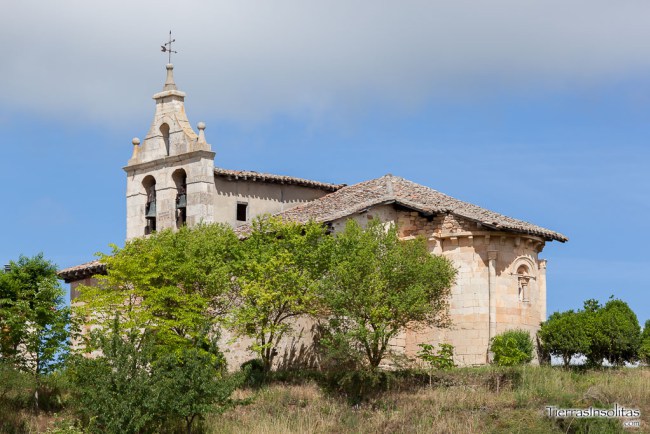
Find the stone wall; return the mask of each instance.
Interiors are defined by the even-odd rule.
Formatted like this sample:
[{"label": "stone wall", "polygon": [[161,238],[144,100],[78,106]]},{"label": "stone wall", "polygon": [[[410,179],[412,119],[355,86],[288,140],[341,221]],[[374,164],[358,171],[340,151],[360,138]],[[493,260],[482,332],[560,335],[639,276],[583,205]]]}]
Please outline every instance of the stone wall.
[{"label": "stone wall", "polygon": [[186,216],[188,225],[192,226],[201,222],[208,223],[213,222],[214,208],[214,153],[207,151],[196,151],[185,155],[167,157],[151,162],[127,166],[125,169],[127,173],[127,208],[127,239],[144,236],[146,227],[145,210],[147,195],[143,183],[147,177],[155,178],[156,202],[156,226],[157,230],[176,227],[177,221],[176,198],[178,190],[172,175],[177,171],[184,171],[186,176],[187,200]]},{"label": "stone wall", "polygon": [[[407,239],[418,236],[426,237],[432,254],[441,254],[451,259],[458,271],[456,283],[451,289],[450,314],[453,324],[450,329],[414,327],[392,341],[393,350],[413,358],[418,351],[420,343],[449,343],[455,346],[456,361],[462,365],[485,364],[488,360],[488,347],[491,336],[490,325],[490,284],[493,290],[493,334],[518,327],[530,331],[533,337],[539,328],[539,324],[546,319],[546,261],[539,260],[538,253],[544,248],[544,241],[538,237],[492,230],[472,221],[447,214],[426,217],[417,212],[399,209],[389,205],[372,208],[366,212],[352,217],[363,225],[369,220],[377,218],[384,222],[396,222],[402,238]],[[529,271],[527,281],[527,299],[522,299],[520,292],[520,278],[516,270],[522,265],[526,265]],[[347,219],[342,219],[333,223],[334,230],[341,230]],[[489,263],[492,258],[493,272],[491,276]]]},{"label": "stone wall", "polygon": [[214,221],[228,224],[234,227],[247,222],[236,220],[237,203],[247,204],[248,223],[256,216],[264,214],[274,214],[290,208],[302,203],[308,202],[321,197],[329,192],[318,189],[288,184],[271,183],[260,181],[250,181],[242,180],[230,181],[221,177],[214,177],[215,193],[213,201]]}]

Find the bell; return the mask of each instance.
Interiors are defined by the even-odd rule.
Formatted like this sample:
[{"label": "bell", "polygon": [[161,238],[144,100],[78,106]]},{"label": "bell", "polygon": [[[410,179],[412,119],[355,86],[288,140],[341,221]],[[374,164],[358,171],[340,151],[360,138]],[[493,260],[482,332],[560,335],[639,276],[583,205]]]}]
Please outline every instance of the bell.
[{"label": "bell", "polygon": [[156,201],[152,201],[147,203],[146,209],[145,218],[150,219],[155,219],[156,217]]},{"label": "bell", "polygon": [[187,204],[186,194],[185,193],[181,193],[177,195],[176,202],[176,208],[179,209],[186,208]]}]

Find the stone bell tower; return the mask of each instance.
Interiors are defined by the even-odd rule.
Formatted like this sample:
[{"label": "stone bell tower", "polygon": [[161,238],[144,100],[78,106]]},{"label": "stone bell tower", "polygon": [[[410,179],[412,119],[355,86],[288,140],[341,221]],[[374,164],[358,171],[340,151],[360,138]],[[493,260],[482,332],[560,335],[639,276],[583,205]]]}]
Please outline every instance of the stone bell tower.
[{"label": "stone bell tower", "polygon": [[184,105],[185,93],[178,90],[174,81],[172,64],[166,64],[167,77],[162,91],[153,95],[156,105],[152,124],[142,144],[137,137],[133,139],[133,155],[124,168],[127,175],[127,240],[149,234],[153,231],[168,228],[178,228],[184,224],[193,225],[200,222],[210,222],[214,221],[213,199],[215,191],[214,176],[214,153],[206,142],[204,133],[205,123],[199,122],[197,126],[199,132],[198,136],[193,130],[186,116]]}]

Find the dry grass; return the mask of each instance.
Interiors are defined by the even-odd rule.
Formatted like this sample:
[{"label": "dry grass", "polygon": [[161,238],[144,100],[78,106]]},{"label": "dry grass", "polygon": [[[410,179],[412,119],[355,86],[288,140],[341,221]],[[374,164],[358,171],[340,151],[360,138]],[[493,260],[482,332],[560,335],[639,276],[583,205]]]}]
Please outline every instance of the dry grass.
[{"label": "dry grass", "polygon": [[[350,405],[343,397],[326,393],[316,383],[305,380],[303,384],[274,383],[257,390],[248,389],[237,392],[237,398],[253,397],[252,403],[234,408],[222,415],[210,415],[202,425],[208,433],[256,433],[260,434],[301,433],[568,433],[635,433],[650,432],[650,368],[644,368],[578,372],[557,368],[528,366],[516,369],[499,369],[491,367],[457,369],[450,372],[434,375],[432,388],[421,377],[417,385],[412,377],[396,381],[391,390],[359,406]],[[610,408],[615,405],[641,409],[642,428],[624,430],[618,421],[552,420],[544,415],[544,406],[551,405],[564,408],[585,408],[590,406]],[[39,417],[23,412],[14,415],[22,423],[22,429],[10,432],[44,432],[47,426],[51,426],[56,416],[44,413]],[[11,415],[0,410],[0,420]]]},{"label": "dry grass", "polygon": [[[247,406],[239,407],[223,415],[208,418],[206,425],[210,433],[381,433],[478,433],[627,432],[649,432],[650,412],[650,369],[631,369],[577,372],[554,368],[530,366],[511,372],[513,381],[501,382],[498,392],[494,380],[499,371],[492,368],[459,369],[444,376],[446,386],[426,386],[390,391],[371,402],[356,406],[349,405],[344,399],[326,394],[314,383],[299,385],[273,384],[257,392],[244,392],[255,396],[253,403]],[[631,408],[639,408],[642,413],[642,427],[625,431],[617,422],[568,420],[557,422],[544,416],[545,405],[584,408],[592,406],[610,408],[616,403]]]}]

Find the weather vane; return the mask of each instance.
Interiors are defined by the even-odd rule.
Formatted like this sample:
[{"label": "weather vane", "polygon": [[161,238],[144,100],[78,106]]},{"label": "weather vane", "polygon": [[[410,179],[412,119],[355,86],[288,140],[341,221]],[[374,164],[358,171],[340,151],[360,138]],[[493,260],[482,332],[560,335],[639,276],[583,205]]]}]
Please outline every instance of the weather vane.
[{"label": "weather vane", "polygon": [[169,56],[169,61],[167,62],[171,64],[171,55],[172,53],[177,54],[177,51],[173,51],[172,48],[172,43],[175,42],[175,39],[172,39],[172,33],[170,29],[169,36],[169,41],[164,44],[165,45],[161,45],[161,50],[163,53],[167,52]]}]

